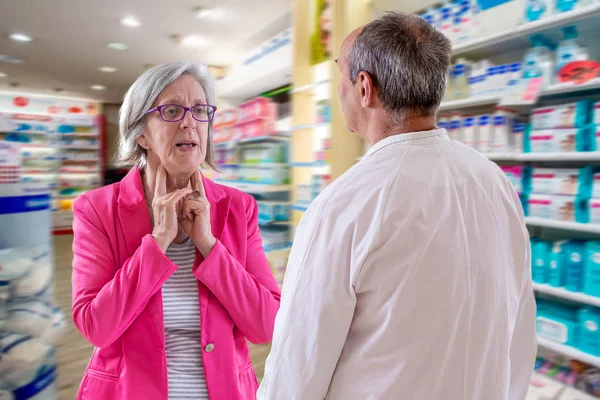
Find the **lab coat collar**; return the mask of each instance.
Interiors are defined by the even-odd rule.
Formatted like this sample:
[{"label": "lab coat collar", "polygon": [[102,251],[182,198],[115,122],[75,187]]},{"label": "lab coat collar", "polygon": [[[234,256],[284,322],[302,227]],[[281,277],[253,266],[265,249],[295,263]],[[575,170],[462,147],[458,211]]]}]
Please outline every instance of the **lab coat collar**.
[{"label": "lab coat collar", "polygon": [[431,139],[446,141],[450,140],[445,129],[435,129],[426,131],[398,134],[390,136],[378,142],[370,148],[364,157],[371,155],[380,150],[390,145],[397,143],[404,142],[407,144],[414,144],[415,141],[419,140],[433,138]]}]

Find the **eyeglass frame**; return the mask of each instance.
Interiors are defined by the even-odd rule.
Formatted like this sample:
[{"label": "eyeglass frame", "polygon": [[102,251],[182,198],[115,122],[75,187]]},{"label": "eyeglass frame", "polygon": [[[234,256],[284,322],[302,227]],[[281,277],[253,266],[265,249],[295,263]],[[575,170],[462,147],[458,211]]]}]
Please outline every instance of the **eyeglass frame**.
[{"label": "eyeglass frame", "polygon": [[[211,122],[214,118],[217,108],[216,106],[208,104],[196,104],[190,107],[185,107],[181,105],[175,104],[165,104],[158,106],[147,111],[146,115],[158,110],[161,119],[165,122],[179,122],[184,119],[187,112],[189,111],[195,121],[200,122]],[[174,120],[165,120],[162,115],[162,107],[173,106],[179,107],[184,109],[183,114],[180,119]],[[195,117],[192,111],[192,109],[199,106],[203,106],[210,107],[213,111],[211,118],[207,120],[200,120]]]}]

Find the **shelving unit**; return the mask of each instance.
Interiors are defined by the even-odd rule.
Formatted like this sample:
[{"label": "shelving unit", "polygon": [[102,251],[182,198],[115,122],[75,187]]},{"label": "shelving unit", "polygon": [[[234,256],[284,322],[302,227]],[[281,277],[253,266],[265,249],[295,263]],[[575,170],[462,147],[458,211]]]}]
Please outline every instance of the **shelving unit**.
[{"label": "shelving unit", "polygon": [[557,343],[549,340],[542,337],[538,336],[537,341],[539,346],[552,351],[568,358],[578,360],[597,367],[600,367],[600,357],[595,356],[581,351],[573,347]]},{"label": "shelving unit", "polygon": [[563,288],[554,287],[547,284],[540,284],[534,282],[533,287],[534,291],[559,298],[579,303],[584,304],[600,307],[600,297],[596,297],[579,292],[572,292],[567,290]]},{"label": "shelving unit", "polygon": [[47,183],[52,189],[53,199],[53,228],[55,232],[66,233],[71,232],[72,217],[71,202],[77,195],[101,185],[103,172],[103,117],[94,115],[66,114],[57,115],[38,113],[12,112],[10,111],[3,113],[0,123],[0,135],[2,139],[20,143],[22,170],[22,181]]}]

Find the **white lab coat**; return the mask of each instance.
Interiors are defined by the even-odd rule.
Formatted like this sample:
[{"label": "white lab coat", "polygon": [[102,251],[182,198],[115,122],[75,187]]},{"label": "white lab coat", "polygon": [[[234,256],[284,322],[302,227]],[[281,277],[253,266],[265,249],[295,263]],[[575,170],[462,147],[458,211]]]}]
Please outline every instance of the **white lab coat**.
[{"label": "white lab coat", "polygon": [[374,145],[363,159],[325,189],[311,205],[298,226],[285,277],[280,311],[276,319],[272,350],[267,360],[265,375],[257,396],[261,400],[385,400],[523,400],[525,396],[536,355],[535,304],[531,282],[529,240],[519,199],[507,177],[485,157],[448,137],[444,129],[392,136]]}]

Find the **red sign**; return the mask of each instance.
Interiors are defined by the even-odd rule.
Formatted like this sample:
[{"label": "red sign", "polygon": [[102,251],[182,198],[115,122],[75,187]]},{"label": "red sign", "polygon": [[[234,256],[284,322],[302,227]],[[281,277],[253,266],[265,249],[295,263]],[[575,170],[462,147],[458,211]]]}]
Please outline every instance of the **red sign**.
[{"label": "red sign", "polygon": [[13,102],[14,106],[19,107],[24,107],[28,106],[29,102],[29,99],[25,97],[15,97],[13,100]]},{"label": "red sign", "polygon": [[577,61],[569,63],[562,67],[559,72],[558,75],[559,82],[567,83],[568,82],[576,84],[582,84],[596,77],[600,74],[600,63],[596,61],[588,60],[586,61]]}]

